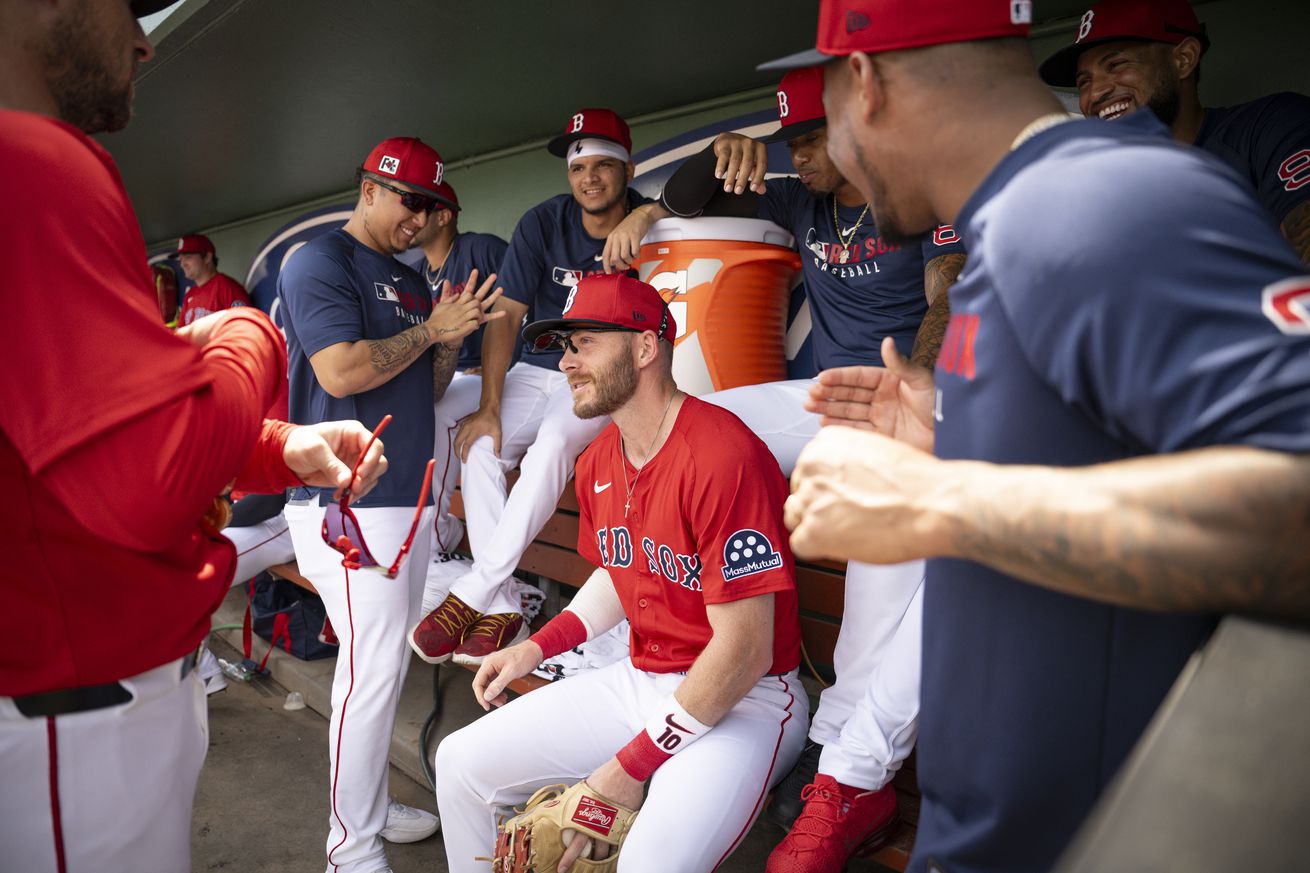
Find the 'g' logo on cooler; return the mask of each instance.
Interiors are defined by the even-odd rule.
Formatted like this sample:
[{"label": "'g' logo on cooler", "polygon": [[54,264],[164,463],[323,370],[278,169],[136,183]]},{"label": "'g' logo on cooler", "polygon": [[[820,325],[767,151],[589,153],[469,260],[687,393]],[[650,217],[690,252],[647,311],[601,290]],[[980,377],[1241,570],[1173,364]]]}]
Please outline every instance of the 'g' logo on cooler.
[{"label": "'g' logo on cooler", "polygon": [[789,114],[788,98],[786,92],[780,90],[777,91],[777,95],[779,110],[779,119],[786,119]]},{"label": "'g' logo on cooler", "polygon": [[444,167],[442,163],[438,161],[436,164],[435,175],[433,181],[433,185],[440,185],[442,182],[444,174]]},{"label": "'g' logo on cooler", "polygon": [[1081,19],[1076,42],[1080,43],[1084,41],[1091,33],[1094,16],[1094,10],[1088,10]]},{"label": "'g' logo on cooler", "polygon": [[385,173],[394,176],[398,173],[400,163],[398,158],[391,156],[383,156],[379,162],[379,172]]},{"label": "'g' logo on cooler", "polygon": [[582,130],[584,125],[584,116],[581,112],[572,116],[572,127],[570,131],[573,134]]}]

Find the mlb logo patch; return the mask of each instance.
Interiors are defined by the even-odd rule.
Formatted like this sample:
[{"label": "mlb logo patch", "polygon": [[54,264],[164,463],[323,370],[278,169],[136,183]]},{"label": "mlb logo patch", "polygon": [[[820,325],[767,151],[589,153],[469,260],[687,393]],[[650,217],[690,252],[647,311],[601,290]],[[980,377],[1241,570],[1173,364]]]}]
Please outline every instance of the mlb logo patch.
[{"label": "mlb logo patch", "polygon": [[581,271],[567,269],[559,267],[555,267],[552,274],[552,278],[555,283],[565,287],[574,287],[579,283],[582,277]]},{"label": "mlb logo patch", "polygon": [[783,563],[782,555],[773,546],[768,537],[754,529],[742,529],[730,536],[725,543],[723,555],[723,579],[728,581],[780,567]]},{"label": "mlb logo patch", "polygon": [[388,302],[400,303],[400,299],[395,289],[391,286],[381,283],[375,283],[375,289],[378,299]]},{"label": "mlb logo patch", "polygon": [[379,171],[394,176],[398,174],[400,166],[400,162],[398,158],[391,156],[383,156],[379,162]]}]

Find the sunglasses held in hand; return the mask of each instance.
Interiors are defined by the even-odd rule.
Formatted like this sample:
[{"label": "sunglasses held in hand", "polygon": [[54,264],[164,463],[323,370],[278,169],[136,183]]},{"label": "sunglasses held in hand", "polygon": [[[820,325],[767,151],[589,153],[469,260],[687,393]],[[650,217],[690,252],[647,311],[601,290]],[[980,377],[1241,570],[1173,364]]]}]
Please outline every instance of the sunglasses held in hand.
[{"label": "sunglasses held in hand", "polygon": [[349,506],[351,490],[360,465],[374,443],[392,420],[392,415],[386,415],[375,429],[360,455],[352,472],[351,477],[338,502],[329,504],[326,509],[321,531],[324,542],[343,555],[342,565],[348,570],[366,569],[381,573],[387,578],[394,579],[404,558],[409,552],[417,532],[423,509],[429,495],[435,460],[428,461],[413,521],[407,537],[391,565],[384,569],[371,553],[365,541],[359,521]]}]

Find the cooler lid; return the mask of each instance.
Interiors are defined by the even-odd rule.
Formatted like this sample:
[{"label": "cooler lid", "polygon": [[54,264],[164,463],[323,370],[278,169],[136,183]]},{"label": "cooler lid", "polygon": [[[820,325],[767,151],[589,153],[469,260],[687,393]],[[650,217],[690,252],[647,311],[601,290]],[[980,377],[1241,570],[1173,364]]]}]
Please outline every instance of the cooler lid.
[{"label": "cooler lid", "polygon": [[656,222],[642,241],[643,245],[675,241],[692,240],[696,241],[719,240],[769,244],[791,249],[795,247],[794,236],[769,220],[728,217],[700,217],[687,219],[679,218],[667,218]]}]

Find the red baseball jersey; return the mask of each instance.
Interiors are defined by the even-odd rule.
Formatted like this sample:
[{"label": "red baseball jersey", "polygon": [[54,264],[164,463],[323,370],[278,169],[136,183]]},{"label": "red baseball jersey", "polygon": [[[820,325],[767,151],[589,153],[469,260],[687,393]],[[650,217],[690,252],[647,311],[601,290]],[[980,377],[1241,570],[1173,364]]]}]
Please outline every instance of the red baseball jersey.
[{"label": "red baseball jersey", "polygon": [[576,487],[580,513],[578,554],[609,571],[630,623],[632,662],[641,670],[660,673],[688,670],[713,636],[705,607],[770,593],[775,594],[772,673],[786,673],[799,665],[800,640],[793,558],[783,522],[783,505],[789,491],[777,462],[766,446],[734,414],[693,397],[685,398],[666,442],[642,470],[633,487],[630,510],[625,514],[628,490],[638,471],[623,458],[618,426],[609,425],[579,457],[576,467]]},{"label": "red baseball jersey", "polygon": [[234,279],[222,273],[217,273],[202,285],[194,286],[187,292],[178,321],[179,325],[189,325],[201,317],[233,307],[251,306],[252,302],[244,288]]}]

